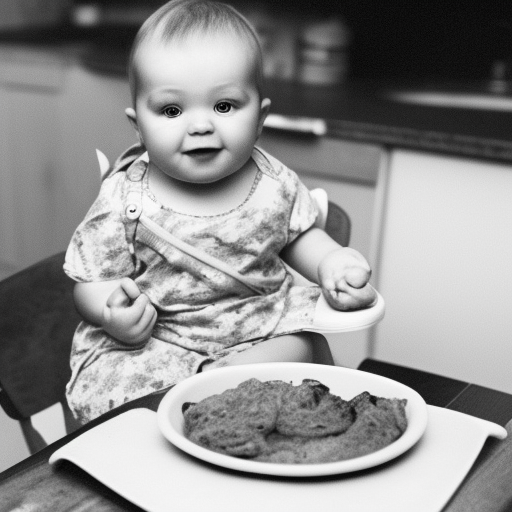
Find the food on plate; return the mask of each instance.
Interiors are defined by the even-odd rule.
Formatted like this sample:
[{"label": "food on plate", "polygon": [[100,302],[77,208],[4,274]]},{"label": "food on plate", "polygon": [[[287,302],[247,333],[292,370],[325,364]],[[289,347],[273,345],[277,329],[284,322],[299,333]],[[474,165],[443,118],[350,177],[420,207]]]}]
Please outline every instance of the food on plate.
[{"label": "food on plate", "polygon": [[331,393],[328,387],[316,380],[306,379],[298,386],[278,380],[263,382],[253,378],[243,382],[235,388],[207,398],[197,403],[183,403],[186,437],[197,444],[220,453],[264,462],[285,463],[322,463],[344,460],[368,454],[387,446],[400,437],[407,428],[406,399],[376,397],[368,392],[364,392],[347,401]]}]

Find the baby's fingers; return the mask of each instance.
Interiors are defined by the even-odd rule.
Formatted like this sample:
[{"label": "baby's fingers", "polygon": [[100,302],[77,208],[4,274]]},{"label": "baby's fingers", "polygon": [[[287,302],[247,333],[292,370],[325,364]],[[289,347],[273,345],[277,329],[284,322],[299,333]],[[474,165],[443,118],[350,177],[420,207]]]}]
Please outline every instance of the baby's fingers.
[{"label": "baby's fingers", "polygon": [[132,279],[128,278],[123,278],[120,283],[120,286],[123,290],[126,295],[132,300],[134,300],[138,298],[141,294],[141,293],[136,283]]},{"label": "baby's fingers", "polygon": [[120,286],[113,291],[108,298],[106,304],[107,308],[115,308],[128,307],[131,301],[129,296],[125,293],[124,289]]},{"label": "baby's fingers", "polygon": [[376,303],[377,299],[377,294],[374,288],[369,284],[367,284],[361,288],[353,288],[349,289],[348,294],[350,298],[351,309],[360,309],[367,308],[372,306]]},{"label": "baby's fingers", "polygon": [[139,321],[139,326],[146,331],[152,329],[157,319],[157,313],[155,308],[149,301],[146,305],[143,313]]},{"label": "baby's fingers", "polygon": [[324,295],[329,304],[334,308],[343,311],[347,311],[371,307],[377,301],[377,295],[372,286],[368,284],[361,288],[354,288],[343,283],[343,285],[333,290],[324,289]]},{"label": "baby's fingers", "polygon": [[136,322],[134,323],[132,331],[133,331],[135,340],[139,342],[146,341],[151,335],[152,331],[157,319],[157,311],[147,298],[145,300],[141,298],[136,300],[134,304],[136,306],[137,312]]},{"label": "baby's fingers", "polygon": [[130,308],[133,321],[133,324],[140,324],[149,315],[148,311],[155,310],[148,298],[145,294],[140,294],[133,302]]},{"label": "baby's fingers", "polygon": [[356,289],[360,289],[367,285],[369,281],[371,276],[371,272],[370,268],[356,267],[352,267],[347,270],[345,274],[345,280],[348,285]]}]

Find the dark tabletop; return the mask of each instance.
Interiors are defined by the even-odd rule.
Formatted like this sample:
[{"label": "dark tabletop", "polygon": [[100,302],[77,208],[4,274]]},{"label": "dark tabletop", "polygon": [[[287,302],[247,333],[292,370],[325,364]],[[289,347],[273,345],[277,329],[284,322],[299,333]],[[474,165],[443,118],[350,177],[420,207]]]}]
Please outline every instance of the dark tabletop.
[{"label": "dark tabletop", "polygon": [[[445,508],[445,512],[453,512],[474,510],[480,512],[506,512],[512,504],[512,488],[510,482],[512,472],[512,395],[469,383],[372,359],[365,359],[358,369],[394,379],[416,390],[428,404],[470,414],[506,426],[509,436],[506,440],[488,439],[472,469],[455,495]],[[38,503],[37,511],[95,511],[139,511],[139,508],[122,498],[72,463],[65,461],[53,468],[47,461],[52,453],[82,433],[128,410],[143,407],[156,411],[161,400],[167,390],[162,390],[123,405],[91,422],[77,431],[56,442],[0,474],[0,512],[12,511],[26,503],[29,496],[31,502]]]}]

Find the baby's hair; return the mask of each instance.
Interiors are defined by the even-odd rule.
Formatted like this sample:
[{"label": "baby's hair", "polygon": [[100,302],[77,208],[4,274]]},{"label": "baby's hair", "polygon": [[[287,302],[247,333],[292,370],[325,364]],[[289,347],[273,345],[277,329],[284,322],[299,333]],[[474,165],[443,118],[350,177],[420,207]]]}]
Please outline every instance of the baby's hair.
[{"label": "baby's hair", "polygon": [[256,32],[248,20],[233,7],[224,3],[207,0],[171,0],[156,11],[146,20],[139,30],[132,45],[128,68],[129,79],[133,101],[135,104],[136,92],[136,78],[135,74],[137,52],[144,42],[154,37],[163,43],[186,38],[190,34],[201,32],[205,34],[226,33],[233,33],[245,40],[253,53],[257,88],[261,93],[261,84],[263,75],[262,54],[260,43]]}]

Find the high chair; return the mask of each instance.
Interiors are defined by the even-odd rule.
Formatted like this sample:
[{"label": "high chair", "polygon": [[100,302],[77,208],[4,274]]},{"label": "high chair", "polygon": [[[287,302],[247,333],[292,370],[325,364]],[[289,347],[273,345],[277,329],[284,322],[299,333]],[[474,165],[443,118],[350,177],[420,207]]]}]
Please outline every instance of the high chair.
[{"label": "high chair", "polygon": [[[46,442],[32,424],[32,416],[55,404],[61,403],[68,434],[79,426],[72,416],[65,399],[65,388],[70,376],[69,359],[73,334],[80,320],[80,316],[75,309],[72,295],[74,283],[63,271],[64,253],[61,252],[29,267],[0,282],[0,404],[8,415],[19,422],[30,453],[34,453],[46,446]],[[326,193],[317,189],[312,193],[319,206],[319,227],[325,228],[328,233],[342,245],[348,245],[350,234],[350,218],[343,209],[328,201]]]}]

